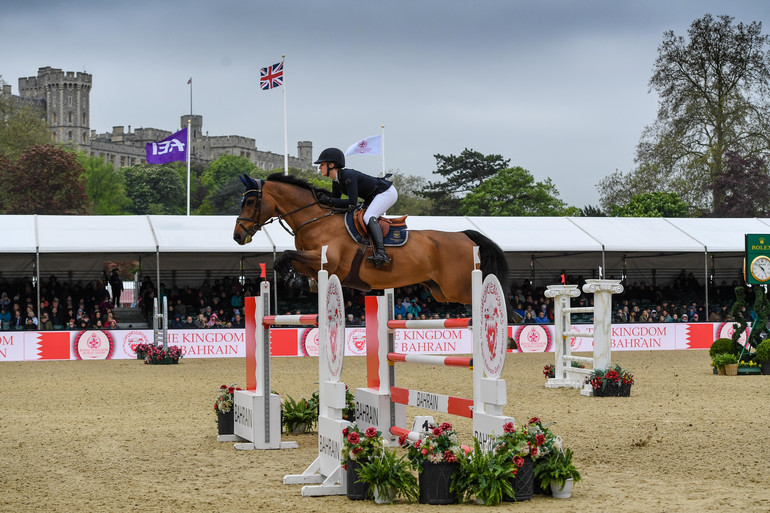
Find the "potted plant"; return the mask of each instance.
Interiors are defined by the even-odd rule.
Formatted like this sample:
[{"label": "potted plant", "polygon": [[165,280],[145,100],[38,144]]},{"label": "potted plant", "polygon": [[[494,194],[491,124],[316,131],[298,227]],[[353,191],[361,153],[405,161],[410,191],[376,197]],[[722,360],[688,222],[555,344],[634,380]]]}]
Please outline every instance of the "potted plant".
[{"label": "potted plant", "polygon": [[760,364],[762,375],[770,375],[770,338],[768,338],[759,343],[757,347],[756,356],[755,360]]},{"label": "potted plant", "polygon": [[743,355],[738,362],[738,374],[740,375],[761,374],[761,370],[758,362],[754,360],[755,355]]},{"label": "potted plant", "polygon": [[234,416],[233,407],[235,390],[242,390],[233,383],[232,385],[221,385],[214,403],[214,409],[217,415],[216,421],[218,426],[218,435],[234,434]]},{"label": "potted plant", "polygon": [[432,504],[451,504],[456,502],[456,497],[450,490],[452,475],[457,467],[457,457],[463,450],[458,441],[457,435],[451,424],[445,422],[440,425],[430,424],[425,434],[415,441],[409,439],[402,435],[399,439],[399,444],[407,449],[407,456],[413,467],[419,471],[420,498],[419,503]]},{"label": "potted plant", "polygon": [[544,490],[551,489],[552,495],[556,498],[569,498],[571,495],[572,486],[581,480],[581,476],[577,468],[572,462],[573,453],[569,448],[562,451],[556,451],[536,464],[534,469],[535,477],[539,480],[541,488]]},{"label": "potted plant", "polygon": [[178,364],[180,358],[184,356],[181,348],[177,346],[168,346],[166,350],[161,346],[150,345],[145,354],[145,364],[158,364],[162,365],[173,364]]},{"label": "potted plant", "polygon": [[585,380],[592,386],[594,397],[607,397],[630,396],[630,392],[631,386],[634,382],[634,377],[631,372],[617,365],[606,369],[594,369]]},{"label": "potted plant", "polygon": [[556,377],[555,376],[555,365],[553,364],[548,364],[544,366],[543,371],[544,377],[547,379]]},{"label": "potted plant", "polygon": [[718,373],[718,366],[713,366],[713,358],[718,354],[735,353],[735,349],[733,340],[729,338],[719,338],[714,341],[711,346],[709,350],[709,354],[712,359],[712,366],[714,369],[714,374]]},{"label": "potted plant", "polygon": [[373,495],[375,502],[379,504],[392,503],[397,496],[401,496],[409,502],[417,501],[419,494],[418,481],[412,470],[410,463],[403,454],[399,459],[394,451],[383,448],[380,453],[374,455],[366,461],[361,462],[358,471],[358,482],[364,484]]},{"label": "potted plant", "polygon": [[732,376],[737,376],[738,362],[738,357],[734,354],[722,354],[722,360],[725,372],[725,375]]},{"label": "potted plant", "polygon": [[514,492],[510,478],[515,464],[506,452],[493,450],[486,452],[481,450],[478,440],[474,437],[474,450],[466,454],[462,451],[457,458],[459,468],[454,472],[450,486],[450,490],[460,502],[475,496],[477,503],[489,506],[500,504],[505,496],[512,496]]},{"label": "potted plant", "polygon": [[513,462],[510,479],[513,487],[513,494],[503,497],[507,501],[524,501],[532,498],[534,491],[534,468],[535,462],[553,453],[561,450],[561,439],[542,423],[538,417],[532,417],[527,424],[516,426],[510,422],[503,425],[503,434],[498,436],[494,443],[495,450]]},{"label": "potted plant", "polygon": [[295,434],[304,433],[312,429],[318,417],[318,409],[316,404],[304,398],[295,401],[291,396],[288,396],[282,405],[282,417],[286,432]]},{"label": "potted plant", "polygon": [[342,467],[347,471],[347,495],[349,499],[360,500],[368,498],[370,494],[369,486],[359,480],[359,472],[362,465],[369,462],[383,452],[384,442],[381,432],[372,426],[362,432],[353,424],[343,429],[343,447],[341,453]]},{"label": "potted plant", "polygon": [[134,351],[135,349],[136,358],[144,360],[147,353],[150,347],[150,345],[145,343],[140,343],[135,346]]}]

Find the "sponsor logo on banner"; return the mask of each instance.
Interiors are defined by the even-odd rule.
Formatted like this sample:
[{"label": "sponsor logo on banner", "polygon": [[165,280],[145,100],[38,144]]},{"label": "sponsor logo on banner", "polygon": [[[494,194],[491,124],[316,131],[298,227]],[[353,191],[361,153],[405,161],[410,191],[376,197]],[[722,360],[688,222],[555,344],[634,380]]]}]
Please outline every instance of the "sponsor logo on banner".
[{"label": "sponsor logo on banner", "polygon": [[359,356],[366,356],[366,328],[347,328],[346,345],[346,355]]},{"label": "sponsor logo on banner", "polygon": [[337,276],[333,275],[329,280],[328,284],[326,302],[326,312],[324,312],[328,321],[327,330],[328,343],[324,344],[324,354],[331,382],[335,383],[339,382],[344,359],[345,341],[345,334],[343,296],[341,286]]},{"label": "sponsor logo on banner", "polygon": [[79,332],[74,343],[74,351],[77,359],[83,360],[92,359],[109,359],[113,351],[113,343],[111,335],[105,331],[97,330],[89,330],[87,331]]},{"label": "sponsor logo on banner", "polygon": [[[736,322],[731,322],[727,323],[721,323],[718,328],[718,338],[728,338],[732,339],[732,337],[735,332],[735,328]],[[741,335],[737,342],[741,345],[745,346],[749,336],[750,329],[747,327]]]},{"label": "sponsor logo on banner", "polygon": [[123,336],[123,340],[122,344],[125,354],[129,356],[136,356],[136,352],[135,350],[136,346],[142,343],[149,344],[150,342],[147,336],[141,331],[134,330],[128,332]]},{"label": "sponsor logo on banner", "polygon": [[23,335],[10,332],[0,332],[0,360],[17,361],[23,359],[23,345],[22,341]]},{"label": "sponsor logo on banner", "polygon": [[486,377],[495,379],[500,377],[505,360],[507,324],[507,316],[504,297],[498,281],[488,278],[482,287],[481,300],[481,350]]},{"label": "sponsor logo on banner", "polygon": [[394,351],[400,353],[448,354],[456,353],[463,354],[473,353],[471,329],[410,329],[396,330],[394,334]]},{"label": "sponsor logo on banner", "polygon": [[536,324],[526,325],[520,327],[516,334],[515,340],[520,352],[526,353],[543,352],[549,351],[551,347],[551,333],[545,326]]},{"label": "sponsor logo on banner", "polygon": [[319,356],[319,332],[318,328],[306,328],[302,336],[301,350],[304,356]]}]

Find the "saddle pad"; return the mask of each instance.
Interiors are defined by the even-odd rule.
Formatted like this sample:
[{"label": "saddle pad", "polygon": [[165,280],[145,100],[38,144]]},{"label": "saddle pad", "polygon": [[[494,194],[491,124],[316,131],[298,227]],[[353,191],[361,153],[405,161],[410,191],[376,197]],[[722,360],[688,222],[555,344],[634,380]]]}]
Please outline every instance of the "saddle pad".
[{"label": "saddle pad", "polygon": [[[404,223],[404,226],[395,227],[391,226],[387,235],[385,235],[383,241],[386,246],[402,246],[408,241],[408,232],[407,227]],[[366,240],[358,231],[355,226],[354,216],[354,212],[347,212],[344,217],[346,229],[353,240],[359,244],[368,244],[368,236]]]}]

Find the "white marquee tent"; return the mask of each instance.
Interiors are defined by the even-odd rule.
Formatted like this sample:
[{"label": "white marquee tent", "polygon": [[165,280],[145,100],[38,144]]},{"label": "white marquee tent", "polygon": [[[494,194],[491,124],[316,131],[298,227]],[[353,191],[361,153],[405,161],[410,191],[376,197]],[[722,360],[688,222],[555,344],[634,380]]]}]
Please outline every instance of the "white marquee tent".
[{"label": "white marquee tent", "polygon": [[[410,229],[434,229],[452,231],[477,230],[498,243],[508,256],[512,280],[533,279],[541,284],[553,283],[563,271],[570,275],[597,276],[601,266],[605,277],[626,277],[630,280],[666,280],[682,272],[693,273],[700,282],[740,280],[746,233],[770,233],[770,219],[634,218],[538,217],[442,217],[410,216],[407,221]],[[261,261],[271,265],[274,258],[285,250],[294,249],[293,238],[277,222],[264,227],[247,246],[240,246],[232,240],[235,216],[0,216],[0,273],[4,276],[26,276],[36,278],[51,275],[100,278],[104,261],[139,260],[142,273],[176,285],[199,284],[202,276],[213,271],[230,275],[245,274],[255,278]]]}]

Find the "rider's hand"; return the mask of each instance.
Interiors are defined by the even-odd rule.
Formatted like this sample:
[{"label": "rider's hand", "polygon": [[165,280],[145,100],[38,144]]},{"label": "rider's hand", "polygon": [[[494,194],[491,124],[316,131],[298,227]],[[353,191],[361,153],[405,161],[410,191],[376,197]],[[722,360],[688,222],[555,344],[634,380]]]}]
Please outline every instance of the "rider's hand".
[{"label": "rider's hand", "polygon": [[358,205],[352,205],[352,204],[348,206],[348,211],[352,212],[358,209]]},{"label": "rider's hand", "polygon": [[331,203],[331,195],[326,191],[322,190],[318,190],[316,193],[316,197],[319,203],[325,204],[327,205]]}]

